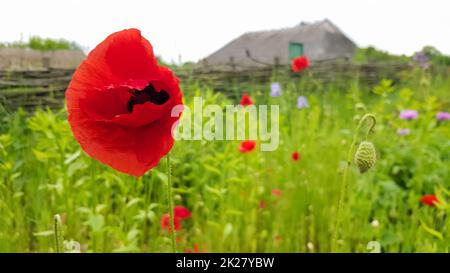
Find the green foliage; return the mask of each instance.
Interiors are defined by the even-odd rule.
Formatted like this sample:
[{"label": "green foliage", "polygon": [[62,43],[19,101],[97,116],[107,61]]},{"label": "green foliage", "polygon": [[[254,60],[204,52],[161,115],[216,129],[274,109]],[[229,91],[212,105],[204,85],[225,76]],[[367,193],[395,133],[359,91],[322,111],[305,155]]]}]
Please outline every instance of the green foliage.
[{"label": "green foliage", "polygon": [[441,52],[434,47],[432,46],[425,46],[421,51],[429,58],[430,58],[431,63],[435,65],[446,66],[450,66],[450,56],[442,54]]},{"label": "green foliage", "polygon": [[48,38],[41,38],[37,36],[34,36],[29,39],[28,44],[29,48],[41,51],[67,50],[81,50],[81,47],[74,42],[70,42],[66,40],[62,39],[56,40]]},{"label": "green foliage", "polygon": [[356,63],[361,63],[365,64],[370,63],[407,63],[410,61],[410,57],[403,55],[396,55],[388,53],[388,52],[377,49],[374,47],[370,46],[365,48],[358,48],[353,57],[353,61]]},{"label": "green foliage", "polygon": [[[371,46],[364,48],[358,48],[355,53],[352,60],[356,63],[363,64],[391,63],[399,64],[400,63],[410,63],[414,56],[398,55],[393,54],[383,51]],[[450,56],[445,55],[438,50],[432,46],[426,46],[421,50],[430,60],[431,64],[439,66],[450,66]]]},{"label": "green foliage", "polygon": [[59,39],[57,40],[49,38],[42,38],[38,36],[31,36],[28,42],[18,42],[4,43],[0,43],[0,48],[4,47],[15,48],[28,48],[40,51],[45,51],[66,50],[81,50],[81,46],[80,46],[75,42],[71,42],[64,39]]},{"label": "green foliage", "polygon": [[383,79],[380,83],[373,88],[373,92],[378,95],[386,97],[387,95],[391,93],[395,90],[393,86],[393,81],[388,79]]}]

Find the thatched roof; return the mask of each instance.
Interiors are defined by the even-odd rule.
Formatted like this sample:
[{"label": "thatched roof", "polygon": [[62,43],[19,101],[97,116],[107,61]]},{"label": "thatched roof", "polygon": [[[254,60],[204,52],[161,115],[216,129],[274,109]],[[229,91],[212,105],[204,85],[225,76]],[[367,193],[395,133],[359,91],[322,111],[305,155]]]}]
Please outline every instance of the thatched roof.
[{"label": "thatched roof", "polygon": [[[351,57],[356,49],[355,43],[346,36],[340,29],[327,19],[325,20],[311,24],[303,23],[290,28],[245,33],[204,59],[200,61],[200,64],[208,66],[216,66],[229,65],[233,63],[238,66],[260,66],[260,62],[268,64],[273,64],[277,62],[280,64],[289,64],[288,55],[289,55],[288,48],[290,41],[304,44],[304,53],[312,62],[317,61]],[[246,51],[250,53],[249,57]]]},{"label": "thatched roof", "polygon": [[30,69],[53,68],[75,69],[86,57],[82,51],[76,50],[60,50],[44,52],[29,49],[15,48],[0,48],[0,70],[25,70]]}]

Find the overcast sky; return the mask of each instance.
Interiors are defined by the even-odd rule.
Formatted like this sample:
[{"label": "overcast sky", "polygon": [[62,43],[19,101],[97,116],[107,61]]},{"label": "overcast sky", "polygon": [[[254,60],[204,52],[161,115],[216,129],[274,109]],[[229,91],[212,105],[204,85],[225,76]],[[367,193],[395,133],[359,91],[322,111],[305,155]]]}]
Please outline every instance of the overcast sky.
[{"label": "overcast sky", "polygon": [[109,0],[0,0],[0,41],[27,40],[30,35],[38,35],[43,37],[60,38],[76,41],[88,50],[93,48],[110,33],[126,28],[135,27],[140,29],[153,45],[156,54],[161,56],[167,61],[178,61],[180,56],[183,61],[195,61],[208,55],[244,32],[293,26],[302,21],[312,22],[328,18],[333,22],[360,46],[373,45],[388,52],[410,54],[428,44],[433,45],[443,52],[450,55],[450,1],[442,0],[283,0],[270,1],[260,0],[127,0],[120,1]]}]

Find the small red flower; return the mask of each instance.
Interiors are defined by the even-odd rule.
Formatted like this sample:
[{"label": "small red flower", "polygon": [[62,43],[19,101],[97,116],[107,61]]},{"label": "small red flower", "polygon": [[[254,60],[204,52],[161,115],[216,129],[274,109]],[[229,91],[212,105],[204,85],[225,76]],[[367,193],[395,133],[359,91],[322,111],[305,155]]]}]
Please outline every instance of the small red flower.
[{"label": "small red flower", "polygon": [[[175,231],[179,231],[181,227],[181,224],[183,220],[191,217],[191,212],[186,208],[182,206],[176,206],[173,211],[174,211],[174,227]],[[167,212],[165,215],[164,213],[161,219],[161,227],[167,231],[168,232],[170,232],[170,216]]]},{"label": "small red flower", "polygon": [[256,143],[256,141],[252,140],[248,140],[241,142],[239,149],[241,153],[247,153],[251,152],[255,149]]},{"label": "small red flower", "polygon": [[292,153],[292,160],[294,161],[298,161],[300,159],[300,155],[299,152],[296,151]]},{"label": "small red flower", "polygon": [[272,195],[277,197],[281,196],[281,192],[282,193],[280,189],[272,189]]},{"label": "small red flower", "polygon": [[[170,216],[167,212],[165,215],[164,213],[161,219],[161,227],[164,229],[168,232],[170,232]],[[177,217],[174,217],[174,227],[175,231],[179,231],[181,227],[181,219]]]},{"label": "small red flower", "polygon": [[194,250],[197,254],[198,253],[200,252],[200,248],[198,243],[195,243],[194,246]]},{"label": "small red flower", "polygon": [[185,253],[197,253],[204,252],[206,251],[206,247],[202,250],[200,249],[200,245],[198,243],[194,243],[194,247],[193,249],[191,248],[187,248],[185,249]]},{"label": "small red flower", "polygon": [[179,218],[182,219],[186,219],[191,217],[191,212],[186,208],[182,206],[175,206],[174,211],[174,216]]},{"label": "small red flower", "polygon": [[245,107],[246,106],[253,105],[253,101],[249,95],[248,94],[244,94],[241,99],[240,104]]},{"label": "small red flower", "polygon": [[66,92],[66,99],[69,123],[74,136],[84,151],[93,158],[121,172],[136,176],[140,176],[158,164],[161,158],[170,151],[174,143],[172,135],[172,126],[179,120],[179,116],[172,117],[171,112],[175,105],[182,105],[182,95],[177,79],[169,69],[158,64],[151,45],[141,34],[138,29],[126,29],[112,34],[91,51],[86,59],[75,72]]},{"label": "small red flower", "polygon": [[305,56],[301,56],[296,58],[291,61],[291,68],[293,72],[299,72],[309,67],[309,61],[307,57]]},{"label": "small red flower", "polygon": [[259,208],[262,209],[264,209],[266,206],[266,204],[264,200],[260,200],[259,204]]},{"label": "small red flower", "polygon": [[434,194],[428,194],[424,196],[419,200],[424,204],[430,206],[435,206],[436,203],[439,203],[439,200],[437,198]]}]

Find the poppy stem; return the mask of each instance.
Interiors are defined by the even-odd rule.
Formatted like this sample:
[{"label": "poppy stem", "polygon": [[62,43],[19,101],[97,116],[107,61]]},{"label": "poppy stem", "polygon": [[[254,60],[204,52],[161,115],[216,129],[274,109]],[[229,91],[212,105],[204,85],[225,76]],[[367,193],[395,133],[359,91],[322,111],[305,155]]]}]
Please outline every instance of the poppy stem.
[{"label": "poppy stem", "polygon": [[176,246],[176,242],[175,238],[176,236],[175,232],[174,217],[174,215],[173,203],[172,188],[171,169],[170,154],[169,152],[166,157],[167,159],[167,173],[168,177],[167,190],[168,203],[170,220],[169,219],[170,229],[170,233],[172,245],[172,249],[175,254],[177,251]]},{"label": "poppy stem", "polygon": [[343,209],[347,191],[349,186],[347,178],[348,176],[348,170],[351,165],[351,162],[357,142],[359,134],[359,131],[362,126],[367,120],[371,121],[370,127],[368,129],[365,136],[366,140],[373,129],[376,123],[376,117],[372,114],[365,114],[359,121],[355,132],[353,136],[353,139],[347,154],[347,158],[343,173],[340,191],[340,195],[338,201],[338,206],[336,214],[336,222],[333,234],[331,249],[331,252],[337,252],[337,244],[338,236],[341,220],[341,216]]},{"label": "poppy stem", "polygon": [[59,214],[55,214],[57,215],[54,215],[54,233],[55,249],[56,253],[63,253],[64,251],[63,242],[62,227],[61,218]]},{"label": "poppy stem", "polygon": [[149,233],[149,226],[150,222],[149,215],[149,210],[151,195],[151,187],[153,184],[153,173],[151,173],[150,176],[150,181],[142,179],[144,178],[142,177],[138,178],[139,180],[137,181],[142,182],[144,182],[144,203],[145,215],[143,231],[143,249],[146,253],[148,249]]}]

